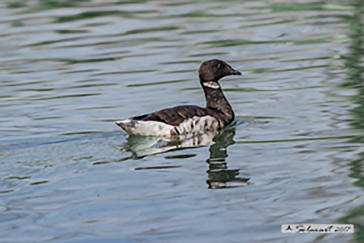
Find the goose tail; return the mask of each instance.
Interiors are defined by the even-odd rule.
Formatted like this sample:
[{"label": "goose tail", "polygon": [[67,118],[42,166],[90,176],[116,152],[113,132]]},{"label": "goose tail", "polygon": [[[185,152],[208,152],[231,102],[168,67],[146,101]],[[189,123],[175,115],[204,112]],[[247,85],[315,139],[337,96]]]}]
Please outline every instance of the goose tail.
[{"label": "goose tail", "polygon": [[136,119],[130,118],[132,119],[128,119],[117,121],[116,124],[120,127],[127,133],[130,135],[153,136],[171,136],[171,131],[173,130],[174,126],[166,124],[162,122],[156,121],[141,121]]},{"label": "goose tail", "polygon": [[123,129],[123,130],[129,134],[133,134],[132,131],[135,126],[135,121],[134,121],[131,119],[123,119],[125,120],[116,121],[116,125],[117,125]]}]

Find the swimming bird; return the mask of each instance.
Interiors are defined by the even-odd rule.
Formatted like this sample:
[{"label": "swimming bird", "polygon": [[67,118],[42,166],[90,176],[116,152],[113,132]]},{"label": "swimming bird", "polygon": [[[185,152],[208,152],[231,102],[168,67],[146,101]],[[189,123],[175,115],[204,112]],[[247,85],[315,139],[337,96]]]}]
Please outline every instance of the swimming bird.
[{"label": "swimming bird", "polygon": [[151,135],[165,137],[172,137],[182,135],[192,135],[209,131],[217,131],[223,129],[234,120],[234,111],[224,95],[220,85],[218,81],[222,78],[229,75],[242,75],[239,71],[235,70],[228,64],[222,60],[214,59],[202,63],[198,72],[201,85],[205,94],[206,104],[205,108],[193,105],[186,105],[163,109],[155,112],[115,122],[130,135],[140,135],[144,136]]}]

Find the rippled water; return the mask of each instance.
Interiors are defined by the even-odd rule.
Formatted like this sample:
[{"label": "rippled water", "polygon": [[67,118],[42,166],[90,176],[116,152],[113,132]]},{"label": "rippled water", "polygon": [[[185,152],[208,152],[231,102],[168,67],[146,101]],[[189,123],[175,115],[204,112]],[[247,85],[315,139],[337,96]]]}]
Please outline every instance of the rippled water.
[{"label": "rippled water", "polygon": [[[5,0],[1,3],[0,78],[0,145],[0,220],[1,242],[35,242],[51,240],[78,242],[114,241],[123,242],[305,242],[311,241],[330,242],[363,241],[363,221],[362,134],[362,50],[363,4],[359,1],[237,1],[147,1],[48,0],[18,1]],[[201,62],[213,58],[225,59],[245,75],[241,77],[226,78],[220,82],[237,115],[235,124],[213,138],[214,134],[177,144],[154,138],[129,137],[114,124],[115,120],[145,113],[170,106],[188,104],[204,105],[204,96],[197,80],[197,70]],[[355,223],[356,235],[281,234],[279,225],[290,223],[339,223]]]}]

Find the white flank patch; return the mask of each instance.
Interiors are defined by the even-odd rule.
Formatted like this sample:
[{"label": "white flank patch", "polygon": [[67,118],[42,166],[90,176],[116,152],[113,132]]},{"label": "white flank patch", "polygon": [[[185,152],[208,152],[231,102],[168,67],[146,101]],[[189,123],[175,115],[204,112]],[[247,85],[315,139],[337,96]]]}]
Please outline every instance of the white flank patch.
[{"label": "white flank patch", "polygon": [[219,129],[219,125],[218,121],[214,118],[210,116],[199,117],[195,116],[194,117],[186,120],[177,126],[168,125],[162,122],[154,121],[143,121],[128,119],[115,122],[119,126],[124,130],[130,135],[137,135],[146,136],[150,135],[154,136],[169,137],[171,136],[171,130],[174,134],[176,129],[180,135],[191,135],[208,131],[215,131]]},{"label": "white flank patch", "polygon": [[130,135],[135,135],[146,136],[150,135],[159,136],[170,136],[171,133],[170,133],[174,126],[166,124],[162,122],[154,121],[143,121],[128,119],[124,120],[118,121],[115,123],[122,128],[124,130]]},{"label": "white flank patch", "polygon": [[175,126],[180,135],[187,134],[194,134],[206,131],[213,131],[219,129],[219,125],[218,121],[214,118],[210,116],[205,116],[201,117],[195,116],[194,117],[186,120],[177,126]]},{"label": "white flank patch", "polygon": [[220,87],[221,86],[217,83],[212,81],[207,81],[209,82],[203,82],[202,84],[206,87],[208,87],[214,89],[219,89]]}]

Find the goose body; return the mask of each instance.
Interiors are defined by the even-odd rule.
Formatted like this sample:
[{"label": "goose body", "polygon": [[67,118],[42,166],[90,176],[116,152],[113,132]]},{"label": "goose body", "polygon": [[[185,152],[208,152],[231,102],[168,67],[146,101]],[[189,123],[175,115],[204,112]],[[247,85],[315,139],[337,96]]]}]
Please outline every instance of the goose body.
[{"label": "goose body", "polygon": [[232,108],[223,93],[221,87],[218,82],[221,78],[230,75],[241,75],[241,73],[235,70],[224,61],[214,59],[202,63],[199,70],[200,83],[204,91],[206,100],[206,108],[192,105],[179,106],[164,109],[151,113],[115,122],[130,135],[152,135],[156,136],[169,137],[181,135],[191,135],[208,131],[217,131],[223,129],[234,120],[234,113]]}]

